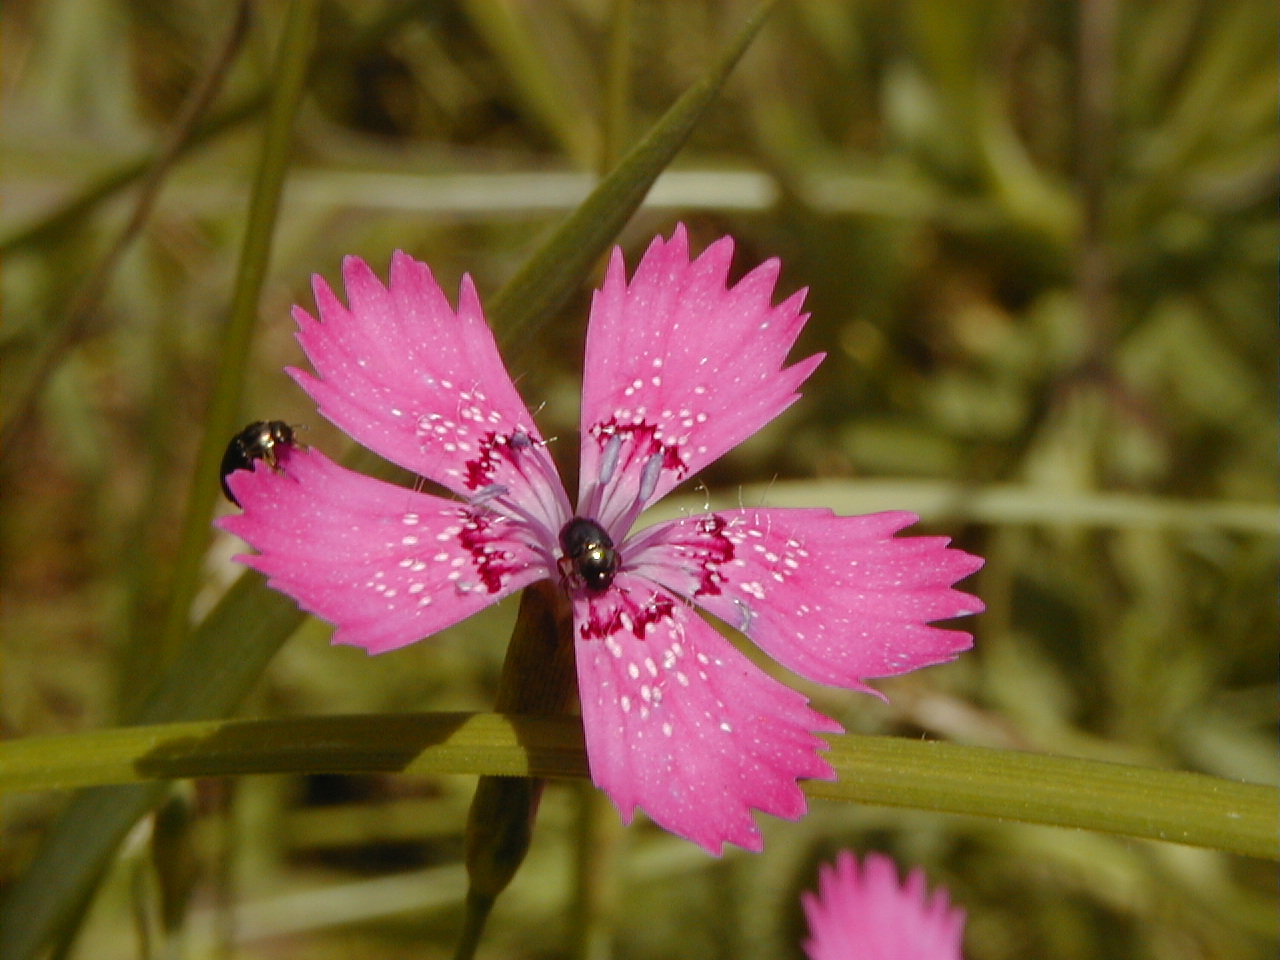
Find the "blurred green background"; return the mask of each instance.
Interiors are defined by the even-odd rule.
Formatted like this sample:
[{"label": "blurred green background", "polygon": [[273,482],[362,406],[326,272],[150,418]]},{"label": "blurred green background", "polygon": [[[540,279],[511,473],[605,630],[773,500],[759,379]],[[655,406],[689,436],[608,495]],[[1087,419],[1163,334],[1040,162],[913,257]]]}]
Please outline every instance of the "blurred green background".
[{"label": "blurred green background", "polygon": [[[799,404],[700,478],[714,497],[765,487],[850,511],[900,505],[989,562],[967,586],[986,600],[974,651],[953,664],[878,684],[891,702],[802,686],[848,729],[1062,753],[1277,782],[1277,46],[1274,5],[1257,0],[1002,2],[796,0],[777,9],[688,144],[619,239],[632,265],[648,239],[683,219],[697,248],[727,232],[738,240],[737,273],[772,255],[783,259],[780,295],[806,286],[812,318],[796,353],[828,352]],[[6,4],[2,54],[3,449],[0,453],[0,736],[15,737],[103,728],[127,716],[158,671],[159,623],[230,301],[283,5],[257,3],[211,117],[248,105],[167,169],[154,209],[81,322],[67,323],[137,202],[133,190],[91,190],[157,149],[226,42],[233,4],[16,0]],[[618,5],[604,0],[321,3],[318,62],[297,120],[292,162],[261,305],[242,419],[276,418],[307,426],[305,441],[337,456],[348,444],[280,371],[300,361],[289,305],[311,306],[310,273],[337,281],[341,256],[358,253],[383,274],[396,247],[427,261],[452,297],[463,271],[490,297],[589,188],[591,177],[705,71],[747,11],[739,2],[636,0],[630,6],[630,89],[620,143],[606,135],[612,22]],[[550,786],[529,863],[496,911],[482,956],[800,957],[799,892],[838,848],[881,849],[925,869],[969,911],[968,958],[1274,958],[1278,926],[1275,866],[1207,851],[1066,831],[820,802],[801,824],[766,823],[766,853],[714,859],[642,822],[623,832],[608,804],[578,784]],[[474,779],[316,776],[186,782],[128,841],[87,918],[77,957],[448,957],[461,915],[461,830]],[[276,658],[240,715],[489,709],[515,606],[506,604],[429,641],[380,658],[327,644],[328,627],[309,620]],[[582,290],[553,331],[507,364],[562,460],[572,461],[588,290]],[[0,805],[0,888],[21,874],[63,796],[25,794]],[[195,615],[208,610],[238,573],[233,541],[213,537]]]}]

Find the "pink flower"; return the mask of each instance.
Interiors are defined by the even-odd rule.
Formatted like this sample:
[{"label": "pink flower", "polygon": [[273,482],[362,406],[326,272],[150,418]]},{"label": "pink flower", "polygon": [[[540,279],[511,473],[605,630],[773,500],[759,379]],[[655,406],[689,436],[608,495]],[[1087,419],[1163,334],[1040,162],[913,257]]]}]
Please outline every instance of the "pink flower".
[{"label": "pink flower", "polygon": [[923,870],[916,868],[901,886],[893,860],[881,854],[869,853],[861,867],[853,853],[843,850],[834,864],[820,868],[818,894],[803,893],[802,902],[812,935],[804,946],[810,960],[960,960],[965,913],[961,908],[951,906],[944,887],[927,894]]},{"label": "pink flower", "polygon": [[683,226],[667,241],[655,238],[628,284],[621,252],[615,249],[603,287],[594,296],[587,338],[582,410],[579,509],[574,513],[539,431],[503,366],[470,278],[464,276],[455,312],[425,265],[397,252],[385,288],[362,260],[347,257],[343,269],[349,308],[316,276],[314,290],[322,323],[295,307],[301,344],[318,375],[289,371],[329,420],[378,454],[448,489],[460,499],[447,499],[366,478],[338,466],[314,449],[294,448],[281,457],[279,472],[261,464],[228,480],[244,512],[220,522],[260,552],[242,559],[309,611],[336,625],[333,640],[380,653],[425,638],[539,579],[559,581],[572,601],[580,698],[591,774],[629,822],[637,806],[664,827],[718,853],[725,841],[758,850],[762,842],[751,808],[794,820],[806,810],[797,777],[834,779],[814,732],[840,732],[840,725],[808,708],[806,698],[765,674],[696,614],[695,605],[742,631],[782,665],[814,681],[867,691],[864,681],[951,659],[972,644],[968,634],[927,626],[927,621],[979,612],[981,602],[950,587],[982,564],[939,538],[894,539],[893,534],[917,519],[906,512],[839,518],[826,509],[735,509],[659,524],[627,537],[640,512],[784,411],[822,356],[783,366],[804,321],[802,292],[771,306],[779,263],[770,259],[729,289],[725,286],[734,244],[726,236],[691,262]]}]

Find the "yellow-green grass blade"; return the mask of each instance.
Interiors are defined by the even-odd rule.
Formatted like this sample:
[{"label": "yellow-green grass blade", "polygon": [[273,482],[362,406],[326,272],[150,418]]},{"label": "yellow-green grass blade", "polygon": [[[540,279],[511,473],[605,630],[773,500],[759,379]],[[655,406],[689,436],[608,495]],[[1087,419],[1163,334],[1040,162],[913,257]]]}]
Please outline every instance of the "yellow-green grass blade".
[{"label": "yellow-green grass blade", "polygon": [[[579,718],[489,714],[433,713],[333,716],[254,721],[211,721],[122,728],[58,737],[32,738],[0,744],[0,792],[118,783],[143,792],[147,781],[184,777],[282,773],[396,772],[413,775],[466,774],[566,778],[588,774]],[[1261,858],[1279,859],[1280,794],[1275,788],[1189,772],[1157,769],[1085,759],[893,737],[846,734],[826,738],[832,746],[826,756],[840,776],[837,782],[808,781],[805,792],[815,797],[1083,829],[1200,846]]]}]

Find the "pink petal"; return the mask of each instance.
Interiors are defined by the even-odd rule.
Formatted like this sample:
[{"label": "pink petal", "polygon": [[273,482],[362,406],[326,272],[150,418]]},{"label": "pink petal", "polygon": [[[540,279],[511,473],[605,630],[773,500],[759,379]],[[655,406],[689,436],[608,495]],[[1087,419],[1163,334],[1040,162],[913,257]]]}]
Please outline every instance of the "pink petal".
[{"label": "pink petal", "polygon": [[[351,308],[344,307],[321,276],[312,281],[322,323],[295,307],[299,341],[320,378],[293,369],[291,373],[315,401],[325,416],[358,441],[390,461],[469,497],[486,482],[475,476],[476,464],[483,460],[485,449],[515,436],[527,436],[541,449],[538,431],[502,363],[470,277],[464,276],[455,313],[426,265],[397,250],[392,259],[389,286],[384,286],[362,259],[345,257],[342,271]],[[548,495],[568,511],[567,499],[556,479]]]},{"label": "pink petal", "polygon": [[962,909],[951,907],[946,890],[940,887],[929,897],[922,869],[913,870],[904,884],[900,884],[893,860],[881,854],[869,854],[860,871],[858,861],[849,851],[843,851],[833,865],[824,866],[819,873],[819,893],[804,893],[801,898],[811,934],[804,947],[811,960],[960,960],[965,914]]},{"label": "pink petal", "polygon": [[783,364],[808,315],[801,312],[804,290],[775,307],[771,302],[780,267],[776,259],[762,264],[731,288],[725,288],[734,242],[725,236],[690,262],[685,228],[678,224],[670,241],[655,238],[628,285],[621,252],[615,248],[603,287],[594,295],[587,335],[583,393],[580,509],[620,537],[641,509],[760,429],[799,397],[796,390],[822,359],[816,355],[785,369]]},{"label": "pink petal", "polygon": [[725,841],[758,851],[763,841],[750,812],[754,808],[787,819],[798,819],[806,809],[805,797],[795,782],[798,777],[834,779],[834,772],[816,751],[826,746],[812,732],[840,732],[839,725],[808,708],[805,697],[767,676],[679,600],[642,579],[624,573],[602,595],[582,594],[574,599],[575,651],[589,762],[594,782],[609,795],[627,823],[638,806],[663,828],[689,839],[718,856]]},{"label": "pink petal", "polygon": [[536,580],[549,576],[556,562],[521,523],[462,504],[372,479],[341,468],[316,450],[300,448],[290,451],[280,474],[258,461],[253,472],[239,471],[228,480],[244,511],[221,519],[218,525],[252,545],[260,554],[237,558],[268,576],[270,585],[294,598],[302,608],[336,625],[333,642],[360,646],[376,654],[432,635]]},{"label": "pink petal", "polygon": [[943,537],[893,538],[894,533],[918,519],[904,511],[842,518],[825,509],[742,509],[686,518],[645,530],[623,549],[629,567],[689,599],[747,635],[783,666],[814,681],[867,691],[863,679],[894,675],[952,659],[972,644],[970,634],[928,626],[928,622],[983,611],[982,601],[951,586],[979,568],[983,560],[947,546]]}]

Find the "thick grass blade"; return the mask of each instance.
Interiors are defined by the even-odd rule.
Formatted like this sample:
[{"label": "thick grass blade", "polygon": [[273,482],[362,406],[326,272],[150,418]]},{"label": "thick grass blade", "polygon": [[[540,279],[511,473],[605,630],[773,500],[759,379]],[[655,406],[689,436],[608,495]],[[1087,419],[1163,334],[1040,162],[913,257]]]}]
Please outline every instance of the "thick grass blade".
[{"label": "thick grass blade", "polygon": [[[256,721],[211,721],[114,729],[75,735],[18,740],[0,744],[0,793],[93,784],[128,784],[124,791],[97,787],[78,797],[75,804],[108,803],[141,813],[157,779],[293,772],[392,772],[421,775],[468,774],[513,777],[584,777],[588,773],[579,717],[440,713],[312,717]],[[1091,830],[1204,847],[1266,859],[1280,859],[1280,793],[1273,787],[1199,774],[1084,759],[892,737],[849,735],[827,737],[832,749],[825,755],[839,774],[838,782],[806,782],[806,792],[814,797]],[[94,843],[89,833],[74,838]]]}]

